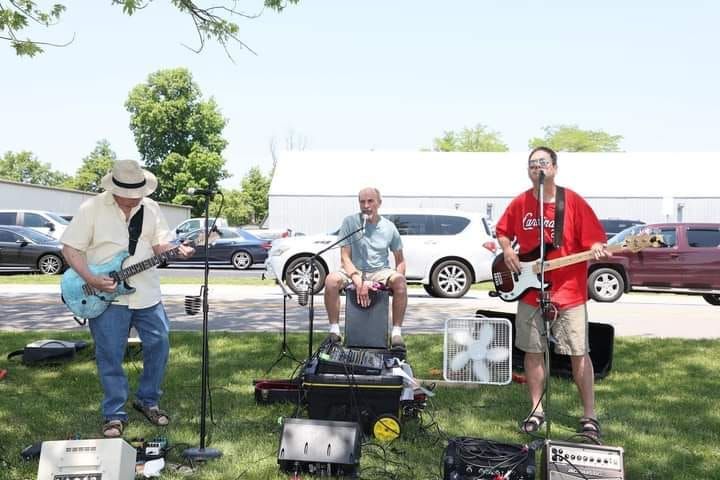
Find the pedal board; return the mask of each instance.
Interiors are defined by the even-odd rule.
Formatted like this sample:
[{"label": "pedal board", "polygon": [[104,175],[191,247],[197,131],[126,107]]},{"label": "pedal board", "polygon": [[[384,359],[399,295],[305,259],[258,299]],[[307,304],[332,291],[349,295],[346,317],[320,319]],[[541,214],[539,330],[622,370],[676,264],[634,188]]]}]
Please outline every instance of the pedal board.
[{"label": "pedal board", "polygon": [[597,480],[624,480],[624,450],[620,447],[586,444],[582,444],[548,440],[544,446],[542,454],[543,480],[575,480],[582,478]]},{"label": "pedal board", "polygon": [[534,480],[536,468],[535,463],[535,450],[527,445],[512,444],[502,443],[484,439],[467,437],[455,437],[449,439],[443,458],[443,480],[495,480],[501,478],[505,480]]}]

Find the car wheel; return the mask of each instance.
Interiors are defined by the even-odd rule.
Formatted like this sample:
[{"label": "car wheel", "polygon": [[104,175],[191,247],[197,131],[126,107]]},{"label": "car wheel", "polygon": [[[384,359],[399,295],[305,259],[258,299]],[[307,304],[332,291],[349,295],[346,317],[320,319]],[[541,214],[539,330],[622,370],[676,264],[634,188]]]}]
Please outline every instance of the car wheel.
[{"label": "car wheel", "polygon": [[614,302],[622,296],[625,287],[622,275],[616,270],[609,268],[599,268],[591,273],[588,280],[588,290],[591,298],[598,302]]},{"label": "car wheel", "polygon": [[38,261],[38,268],[41,273],[50,275],[57,274],[61,272],[63,267],[63,261],[59,256],[51,254],[46,254],[41,257]]},{"label": "car wheel", "polygon": [[706,294],[702,297],[710,304],[716,306],[720,306],[720,295],[718,294]]},{"label": "car wheel", "polygon": [[[307,263],[308,257],[299,257],[292,261],[288,266],[286,270],[285,279],[286,283],[292,291],[296,294],[301,291],[308,291],[310,280],[310,264]],[[314,294],[319,293],[323,289],[327,272],[321,263],[316,261],[314,271]]]},{"label": "car wheel", "polygon": [[435,296],[446,298],[459,298],[465,295],[471,286],[471,274],[469,268],[461,262],[454,260],[444,261],[434,269],[431,278],[431,287],[435,293]]},{"label": "car wheel", "polygon": [[232,255],[231,262],[234,268],[240,270],[245,270],[249,268],[253,263],[251,255],[245,251],[239,251]]},{"label": "car wheel", "polygon": [[429,296],[436,297],[438,296],[431,284],[422,284],[423,288]]}]

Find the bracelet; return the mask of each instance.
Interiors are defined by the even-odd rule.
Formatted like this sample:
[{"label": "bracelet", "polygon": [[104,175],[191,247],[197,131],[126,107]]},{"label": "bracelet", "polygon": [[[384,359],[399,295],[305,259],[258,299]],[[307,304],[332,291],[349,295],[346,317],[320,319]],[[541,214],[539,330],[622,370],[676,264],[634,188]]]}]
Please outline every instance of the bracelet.
[{"label": "bracelet", "polygon": [[360,275],[360,272],[356,270],[357,271],[355,271],[350,274],[350,278],[351,278],[356,274]]}]

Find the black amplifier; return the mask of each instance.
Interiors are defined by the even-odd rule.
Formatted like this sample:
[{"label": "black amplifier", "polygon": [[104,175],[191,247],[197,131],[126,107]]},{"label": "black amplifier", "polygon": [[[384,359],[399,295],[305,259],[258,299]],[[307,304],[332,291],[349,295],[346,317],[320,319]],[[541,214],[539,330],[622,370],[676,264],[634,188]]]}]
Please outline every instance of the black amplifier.
[{"label": "black amplifier", "polygon": [[545,444],[542,454],[543,480],[576,480],[581,477],[594,480],[624,480],[624,450],[620,447],[573,443],[548,440]]},{"label": "black amplifier", "polygon": [[527,445],[501,443],[485,439],[466,437],[455,437],[448,440],[448,444],[443,457],[443,480],[493,480],[500,478],[507,480],[535,480],[535,450]]}]

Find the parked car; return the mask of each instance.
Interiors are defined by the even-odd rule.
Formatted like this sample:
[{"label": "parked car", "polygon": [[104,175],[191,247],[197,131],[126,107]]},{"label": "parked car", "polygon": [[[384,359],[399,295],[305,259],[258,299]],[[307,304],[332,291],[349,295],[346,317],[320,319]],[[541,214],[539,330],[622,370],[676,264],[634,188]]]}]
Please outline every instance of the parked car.
[{"label": "parked car", "polygon": [[[196,230],[205,230],[205,217],[199,217],[197,218],[190,218],[180,223],[175,229],[175,233],[178,238],[185,236]],[[209,221],[210,227],[214,226],[218,228],[222,227],[227,228],[228,226],[227,220],[221,217],[217,218],[210,216]]]},{"label": "parked car", "polygon": [[53,212],[34,210],[12,209],[0,210],[0,225],[13,225],[27,227],[44,234],[59,239],[69,223],[66,219]]},{"label": "parked car", "polygon": [[30,228],[14,226],[0,226],[0,269],[7,270],[27,270],[38,271],[45,274],[60,274],[66,266],[62,253],[62,244],[55,238],[38,232]]},{"label": "parked car", "polygon": [[[246,270],[254,264],[263,263],[267,258],[271,243],[255,236],[242,229],[226,228],[216,228],[219,238],[211,242],[207,250],[209,262],[213,264],[229,264],[240,270]],[[190,263],[194,264],[203,263],[205,259],[206,245],[195,245],[195,254],[187,259],[176,257],[169,260],[167,264],[180,263]],[[180,239],[196,240],[200,234],[204,234],[204,228],[189,233]]]},{"label": "parked car", "polygon": [[646,223],[639,220],[630,220],[610,218],[608,219],[601,219],[600,221],[606,233],[608,240],[619,233],[627,228],[637,225],[642,225]]},{"label": "parked car", "polygon": [[626,252],[617,253],[606,259],[592,260],[589,265],[588,289],[590,297],[599,302],[613,302],[620,298],[624,292],[639,291],[701,295],[709,304],[720,305],[720,223],[666,223],[662,224],[637,225],[624,230],[607,242],[612,245],[621,243],[630,235],[646,232],[658,233],[662,235],[664,245],[660,248],[647,248],[636,253]]},{"label": "parked car", "polygon": [[247,230],[256,236],[265,240],[273,241],[279,238],[283,238],[301,235],[300,236],[304,235],[304,233],[294,231],[293,229],[261,229]]},{"label": "parked car", "polygon": [[[487,220],[479,214],[454,210],[419,209],[389,210],[381,215],[395,223],[402,238],[408,283],[420,283],[430,296],[458,298],[465,295],[473,283],[485,281],[491,279],[491,265],[497,250],[497,243]],[[310,278],[310,266],[307,260],[337,240],[337,232],[329,234],[283,238],[274,241],[266,265],[266,276],[283,280],[293,292],[307,291]],[[315,294],[322,290],[327,273],[340,269],[340,250],[338,246],[321,255],[314,271]]]}]

